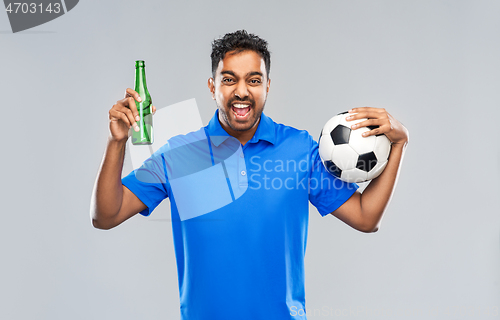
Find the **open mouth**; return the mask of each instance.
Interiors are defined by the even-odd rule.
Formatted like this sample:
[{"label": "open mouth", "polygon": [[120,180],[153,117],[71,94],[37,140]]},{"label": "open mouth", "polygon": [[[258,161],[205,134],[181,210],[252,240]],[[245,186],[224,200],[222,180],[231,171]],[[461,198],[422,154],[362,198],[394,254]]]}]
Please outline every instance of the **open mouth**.
[{"label": "open mouth", "polygon": [[238,119],[243,119],[247,117],[251,109],[251,106],[247,104],[233,104],[231,108],[233,112]]}]

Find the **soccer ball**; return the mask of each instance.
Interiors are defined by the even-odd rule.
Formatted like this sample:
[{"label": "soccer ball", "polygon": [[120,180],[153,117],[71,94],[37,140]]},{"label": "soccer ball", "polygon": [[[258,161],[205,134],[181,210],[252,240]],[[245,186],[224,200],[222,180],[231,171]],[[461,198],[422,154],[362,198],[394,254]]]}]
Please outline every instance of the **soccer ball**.
[{"label": "soccer ball", "polygon": [[390,140],[383,134],[363,138],[362,133],[375,129],[377,126],[364,127],[353,130],[349,129],[353,125],[367,119],[362,119],[351,121],[346,121],[349,112],[344,112],[335,116],[328,121],[323,128],[319,140],[319,154],[326,169],[334,176],[344,181],[358,183],[374,179],[381,174],[387,164],[391,147]]}]

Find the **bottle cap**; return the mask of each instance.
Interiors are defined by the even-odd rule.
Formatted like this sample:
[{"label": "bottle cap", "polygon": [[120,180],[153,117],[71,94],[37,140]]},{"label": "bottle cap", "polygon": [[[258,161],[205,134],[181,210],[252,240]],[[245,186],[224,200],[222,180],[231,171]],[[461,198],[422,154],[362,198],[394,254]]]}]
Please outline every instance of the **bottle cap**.
[{"label": "bottle cap", "polygon": [[137,60],[135,64],[135,68],[141,67],[145,67],[145,62],[142,60]]}]

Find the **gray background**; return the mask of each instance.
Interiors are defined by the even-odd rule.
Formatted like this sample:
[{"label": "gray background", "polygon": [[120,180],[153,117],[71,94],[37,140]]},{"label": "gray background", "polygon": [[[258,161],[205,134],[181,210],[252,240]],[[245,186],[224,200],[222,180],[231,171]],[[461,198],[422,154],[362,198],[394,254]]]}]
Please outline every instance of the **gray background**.
[{"label": "gray background", "polygon": [[91,1],[81,1],[71,12],[42,26],[12,35],[6,13],[0,13],[0,84],[2,100],[2,156],[0,246],[0,319],[177,319],[179,300],[168,203],[164,203],[148,218],[137,216],[109,232],[92,228],[89,217],[89,198],[108,135],[108,110],[133,83],[134,59],[147,60],[148,85],[157,106],[164,106],[195,97],[205,125],[216,109],[205,84],[210,74],[210,41],[226,33],[242,28],[268,39],[272,53],[271,88],[265,111],[273,120],[307,130],[316,138],[323,124],[334,114],[356,106],[383,106],[410,129],[411,137],[395,196],[384,218],[380,231],[374,234],[359,233],[331,216],[322,218],[312,206],[306,260],[306,296],[310,319],[352,318],[361,319],[500,319],[500,288],[499,145],[500,89],[500,1],[491,1],[264,1]]}]

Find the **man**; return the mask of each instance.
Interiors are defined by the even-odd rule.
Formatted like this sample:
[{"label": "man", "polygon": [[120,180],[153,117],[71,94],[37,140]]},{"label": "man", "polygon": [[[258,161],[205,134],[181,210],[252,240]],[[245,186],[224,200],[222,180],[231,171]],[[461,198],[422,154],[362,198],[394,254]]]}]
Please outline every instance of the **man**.
[{"label": "man", "polygon": [[[354,127],[379,126],[365,135],[384,134],[393,142],[389,162],[383,173],[371,182],[362,194],[356,191],[357,185],[342,182],[327,173],[320,161],[317,144],[308,133],[272,121],[263,111],[270,85],[270,57],[266,41],[241,29],[214,41],[212,49],[212,76],[208,81],[209,90],[217,105],[217,111],[207,126],[194,133],[173,138],[138,169],[121,180],[124,151],[129,130],[138,118],[135,101],[140,99],[136,92],[128,88],[126,98],[117,102],[110,111],[110,136],[94,190],[91,212],[92,221],[95,228],[110,229],[138,213],[148,215],[164,198],[169,197],[171,202],[173,232],[179,282],[181,318],[186,320],[203,319],[307,319],[300,310],[305,310],[304,273],[304,257],[306,248],[309,200],[324,217],[330,213],[354,228],[364,232],[375,232],[394,190],[400,165],[408,140],[408,130],[383,109],[359,108],[351,110],[350,120],[369,118]],[[207,200],[210,205],[225,193],[230,195],[228,204],[209,211],[201,209]],[[194,179],[191,186],[196,189],[202,186],[205,192],[193,192],[179,180]],[[215,171],[226,177],[222,180],[217,174],[206,176],[205,172]],[[198,159],[195,165],[186,164],[190,159]],[[194,213],[186,214],[194,206]],[[187,173],[176,175],[187,168]],[[236,149],[231,141],[237,141]]]}]

